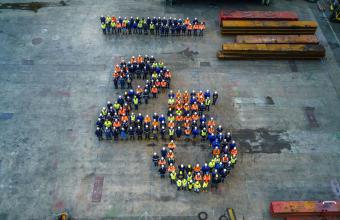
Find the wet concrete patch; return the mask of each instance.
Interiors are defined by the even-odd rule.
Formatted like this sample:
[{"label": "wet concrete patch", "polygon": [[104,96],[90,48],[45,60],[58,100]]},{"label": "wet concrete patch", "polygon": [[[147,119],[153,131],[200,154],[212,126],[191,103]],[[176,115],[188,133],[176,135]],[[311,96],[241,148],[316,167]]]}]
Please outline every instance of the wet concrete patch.
[{"label": "wet concrete patch", "polygon": [[289,62],[288,60],[290,69],[292,72],[298,72],[298,68],[296,62],[294,60],[290,60]]},{"label": "wet concrete patch", "polygon": [[99,202],[101,201],[102,193],[103,184],[104,180],[104,176],[97,176],[96,175],[94,184],[93,188],[92,197],[92,202]]},{"label": "wet concrete patch", "polygon": [[190,60],[194,60],[194,55],[198,55],[199,53],[200,52],[190,50],[189,47],[184,50],[177,53],[183,55],[186,57],[192,59]]},{"label": "wet concrete patch", "polygon": [[211,67],[210,62],[200,62],[200,67],[210,67],[210,65]]},{"label": "wet concrete patch", "polygon": [[23,64],[21,65],[34,65],[34,60],[28,59],[22,59],[21,63]]},{"label": "wet concrete patch", "polygon": [[309,127],[313,128],[315,127],[319,127],[319,125],[316,119],[314,112],[315,108],[313,107],[304,107],[305,114],[307,118],[309,123]]},{"label": "wet concrete patch", "polygon": [[268,96],[264,99],[266,100],[266,104],[269,105],[274,105],[275,104],[272,98],[273,97]]},{"label": "wet concrete patch", "polygon": [[30,10],[36,12],[40,9],[46,7],[67,6],[66,5],[68,4],[64,1],[61,1],[57,2],[37,2],[19,3],[1,3],[0,5],[0,9],[9,9],[16,10],[14,9],[21,10]]},{"label": "wet concrete patch", "polygon": [[242,152],[253,153],[280,153],[284,150],[291,150],[291,146],[289,142],[281,138],[281,134],[285,133],[282,131],[273,131],[263,128],[258,129],[246,129],[236,130],[232,132],[235,140],[239,143],[240,149]]},{"label": "wet concrete patch", "polygon": [[32,41],[33,46],[34,45],[38,45],[42,43],[43,41],[43,39],[39,37],[37,38],[33,38]]},{"label": "wet concrete patch", "polygon": [[66,97],[70,97],[71,96],[70,92],[66,91],[56,91],[55,95],[56,93],[56,96]]},{"label": "wet concrete patch", "polygon": [[2,112],[4,113],[0,113],[0,120],[8,120],[12,118],[14,114],[15,113]]},{"label": "wet concrete patch", "polygon": [[0,220],[7,220],[8,218],[8,213],[0,213]]}]

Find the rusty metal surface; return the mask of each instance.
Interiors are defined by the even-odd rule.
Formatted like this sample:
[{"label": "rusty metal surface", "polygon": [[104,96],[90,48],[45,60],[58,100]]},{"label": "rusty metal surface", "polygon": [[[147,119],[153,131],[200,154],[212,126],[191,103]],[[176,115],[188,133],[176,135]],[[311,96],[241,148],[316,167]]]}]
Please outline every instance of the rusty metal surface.
[{"label": "rusty metal surface", "polygon": [[307,52],[310,54],[324,54],[325,50],[323,46],[319,45],[315,45],[293,44],[246,44],[231,43],[227,43],[222,45],[222,51],[223,53],[230,52],[242,52],[253,53],[251,52],[258,53],[262,52],[271,53],[287,53],[287,52],[291,53],[296,52],[296,53]]},{"label": "rusty metal surface", "polygon": [[275,217],[301,216],[316,216],[320,215],[325,216],[336,216],[340,215],[340,201],[273,201],[270,205],[270,211],[272,216]]},{"label": "rusty metal surface", "polygon": [[248,11],[228,10],[222,10],[220,13],[220,21],[225,20],[277,20],[295,21],[299,19],[297,14],[295,12],[291,11]]},{"label": "rusty metal surface", "polygon": [[319,42],[318,38],[314,35],[237,35],[236,38],[235,43],[239,43],[258,44],[318,44]]},{"label": "rusty metal surface", "polygon": [[92,195],[92,202],[99,202],[101,201],[102,193],[103,184],[104,180],[104,176],[96,176],[95,179]]},{"label": "rusty metal surface", "polygon": [[286,220],[340,220],[340,216],[296,216],[292,217],[288,217],[284,219]]},{"label": "rusty metal surface", "polygon": [[232,21],[224,20],[222,23],[222,28],[250,28],[252,29],[257,28],[296,28],[294,29],[301,28],[312,28],[316,29],[318,25],[317,26],[317,22],[313,21],[246,21],[242,20]]},{"label": "rusty metal surface", "polygon": [[222,21],[221,34],[270,34],[274,35],[281,34],[290,34],[288,35],[297,34],[314,34],[317,28],[317,23],[313,21],[246,21],[240,20],[234,21],[230,21]]}]

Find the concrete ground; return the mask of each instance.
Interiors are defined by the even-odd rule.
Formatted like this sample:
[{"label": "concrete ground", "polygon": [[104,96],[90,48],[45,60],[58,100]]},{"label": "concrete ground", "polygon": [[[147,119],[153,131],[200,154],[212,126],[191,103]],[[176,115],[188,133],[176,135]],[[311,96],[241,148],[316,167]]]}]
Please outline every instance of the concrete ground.
[{"label": "concrete ground", "polygon": [[[269,7],[260,6],[257,2],[246,2],[230,1],[211,3],[193,1],[169,6],[160,0],[93,1],[72,0],[64,2],[46,4],[36,12],[28,10],[0,10],[0,166],[0,219],[10,220],[27,219],[51,219],[54,213],[66,209],[77,219],[196,219],[199,212],[204,211],[208,213],[208,219],[217,219],[228,206],[234,208],[238,219],[249,220],[271,219],[267,209],[271,200],[331,200],[340,199],[335,186],[340,180],[340,80],[339,43],[340,29],[338,24],[330,25],[315,5],[301,0],[287,1],[276,1]],[[172,89],[204,89],[219,90],[220,101],[210,114],[220,123],[232,131],[240,147],[239,162],[231,177],[215,192],[196,194],[178,191],[165,180],[161,180],[152,166],[150,158],[153,151],[158,151],[165,142],[125,142],[114,144],[107,141],[98,142],[94,134],[95,122],[99,109],[106,101],[115,99],[122,91],[114,90],[110,75],[114,64],[122,58],[145,53],[162,59],[174,73]],[[215,54],[223,42],[231,42],[233,37],[223,37],[219,34],[217,14],[221,8],[228,8],[252,10],[295,10],[302,19],[317,20],[321,26],[316,33],[327,52],[326,59],[319,61],[218,61]],[[129,16],[149,16],[196,17],[205,19],[209,28],[204,38],[177,37],[161,38],[146,36],[105,36],[101,33],[98,17],[102,14]],[[207,145],[178,142],[179,161],[194,163],[208,158],[209,153]],[[166,101],[164,96],[143,109],[142,113],[166,112]],[[101,202],[92,202],[92,194],[95,181],[97,177],[104,177]],[[308,121],[306,111],[314,112],[317,124]]]}]

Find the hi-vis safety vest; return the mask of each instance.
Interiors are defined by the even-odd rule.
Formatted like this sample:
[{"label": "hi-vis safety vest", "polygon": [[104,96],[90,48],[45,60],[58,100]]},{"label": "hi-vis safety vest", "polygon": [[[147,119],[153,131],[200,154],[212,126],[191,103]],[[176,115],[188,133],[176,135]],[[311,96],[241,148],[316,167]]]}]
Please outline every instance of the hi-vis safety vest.
[{"label": "hi-vis safety vest", "polygon": [[208,182],[205,181],[205,183],[204,181],[202,187],[205,188],[209,187],[208,186]]},{"label": "hi-vis safety vest", "polygon": [[182,183],[182,182],[179,178],[176,183],[178,187],[181,187]]},{"label": "hi-vis safety vest", "polygon": [[176,178],[176,174],[177,173],[174,172],[170,173],[170,178],[173,180],[177,179]]},{"label": "hi-vis safety vest", "polygon": [[106,29],[106,24],[104,22],[102,25],[101,23],[101,28],[104,29]]},{"label": "hi-vis safety vest", "polygon": [[194,184],[195,183],[189,182],[188,185],[188,189],[191,190],[193,188]]}]

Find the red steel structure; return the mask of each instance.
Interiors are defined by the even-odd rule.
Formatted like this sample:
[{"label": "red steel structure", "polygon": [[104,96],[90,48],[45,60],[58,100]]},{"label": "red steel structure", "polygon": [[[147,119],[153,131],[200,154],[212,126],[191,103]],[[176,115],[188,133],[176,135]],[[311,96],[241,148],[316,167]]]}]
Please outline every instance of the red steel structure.
[{"label": "red steel structure", "polygon": [[270,21],[268,20],[275,21],[295,21],[299,20],[298,16],[295,12],[291,11],[247,11],[227,10],[222,10],[219,15],[219,19],[222,24],[223,19],[224,20],[263,20]]},{"label": "red steel structure", "polygon": [[[317,217],[332,216],[336,217],[336,216],[340,217],[340,201],[273,201],[270,205],[270,212],[273,217],[284,217],[288,218],[294,217],[298,217],[299,220],[303,219],[302,216],[312,216]],[[329,220],[333,220],[331,217]],[[288,220],[293,220],[292,218]]]}]

